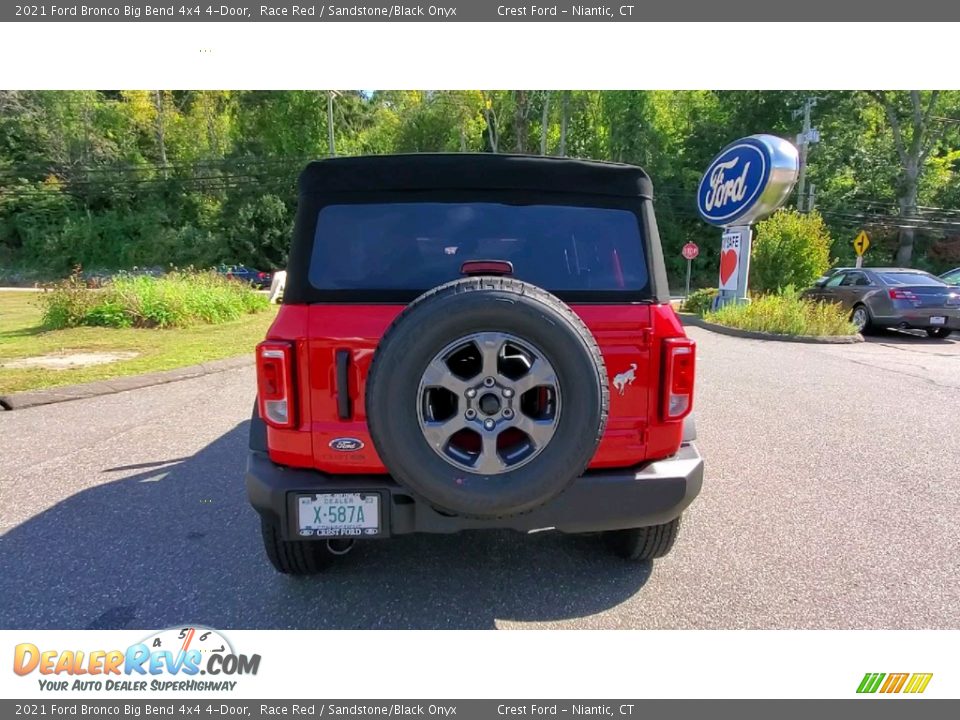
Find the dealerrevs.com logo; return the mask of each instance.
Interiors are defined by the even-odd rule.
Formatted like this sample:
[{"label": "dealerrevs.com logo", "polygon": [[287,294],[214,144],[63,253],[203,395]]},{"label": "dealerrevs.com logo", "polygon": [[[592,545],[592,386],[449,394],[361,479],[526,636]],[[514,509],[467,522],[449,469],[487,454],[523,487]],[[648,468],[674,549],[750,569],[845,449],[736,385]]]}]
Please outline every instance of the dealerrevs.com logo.
[{"label": "dealerrevs.com logo", "polygon": [[121,650],[47,649],[28,642],[15,645],[13,667],[15,674],[24,677],[36,674],[40,689],[46,691],[233,691],[238,683],[234,677],[257,674],[261,660],[260,654],[238,654],[230,642],[222,633],[207,627],[194,626],[173,628],[158,632]]}]

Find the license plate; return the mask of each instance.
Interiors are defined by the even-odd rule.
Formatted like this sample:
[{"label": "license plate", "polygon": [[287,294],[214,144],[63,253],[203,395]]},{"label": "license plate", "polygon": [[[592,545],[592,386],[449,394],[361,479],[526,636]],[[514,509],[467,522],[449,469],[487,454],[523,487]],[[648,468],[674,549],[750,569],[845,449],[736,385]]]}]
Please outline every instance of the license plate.
[{"label": "license plate", "polygon": [[380,495],[376,493],[325,493],[313,495],[302,495],[297,498],[297,506],[299,535],[304,536],[329,537],[378,535],[380,531]]},{"label": "license plate", "polygon": [[944,325],[946,322],[946,317],[942,316],[933,316],[929,318],[932,325]]}]

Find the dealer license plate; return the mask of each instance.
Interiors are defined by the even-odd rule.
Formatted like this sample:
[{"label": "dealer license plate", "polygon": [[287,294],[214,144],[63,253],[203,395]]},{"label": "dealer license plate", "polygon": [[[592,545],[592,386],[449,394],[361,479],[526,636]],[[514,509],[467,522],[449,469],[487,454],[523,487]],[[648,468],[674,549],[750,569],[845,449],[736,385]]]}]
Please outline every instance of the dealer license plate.
[{"label": "dealer license plate", "polygon": [[331,537],[377,535],[380,531],[380,496],[376,493],[325,493],[313,495],[302,495],[297,498],[297,507],[299,531],[301,536]]},{"label": "dealer license plate", "polygon": [[944,325],[946,322],[946,317],[942,316],[930,316],[930,323],[933,325]]}]

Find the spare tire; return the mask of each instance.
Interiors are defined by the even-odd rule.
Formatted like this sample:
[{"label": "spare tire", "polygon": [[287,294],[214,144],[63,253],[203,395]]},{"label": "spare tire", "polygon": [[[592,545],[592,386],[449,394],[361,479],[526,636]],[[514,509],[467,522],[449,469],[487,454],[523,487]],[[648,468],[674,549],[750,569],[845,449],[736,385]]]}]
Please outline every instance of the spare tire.
[{"label": "spare tire", "polygon": [[532,510],[562,493],[587,467],[604,433],[609,403],[608,377],[599,347],[587,327],[567,305],[543,289],[510,278],[470,277],[444,284],[420,296],[402,312],[384,334],[372,362],[366,386],[366,414],[373,443],[383,463],[398,482],[437,509],[452,514],[482,518],[503,517]]}]

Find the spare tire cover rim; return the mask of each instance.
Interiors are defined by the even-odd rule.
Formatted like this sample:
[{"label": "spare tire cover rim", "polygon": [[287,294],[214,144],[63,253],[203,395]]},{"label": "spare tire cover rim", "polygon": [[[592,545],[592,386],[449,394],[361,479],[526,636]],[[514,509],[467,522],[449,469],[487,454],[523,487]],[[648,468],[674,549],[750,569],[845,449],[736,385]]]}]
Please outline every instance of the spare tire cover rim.
[{"label": "spare tire cover rim", "polygon": [[416,397],[417,414],[421,431],[428,445],[444,460],[455,467],[482,475],[496,475],[515,470],[530,462],[540,454],[553,438],[559,422],[561,407],[561,393],[555,370],[545,354],[529,341],[508,333],[485,331],[464,336],[449,344],[434,356],[422,374]]}]

